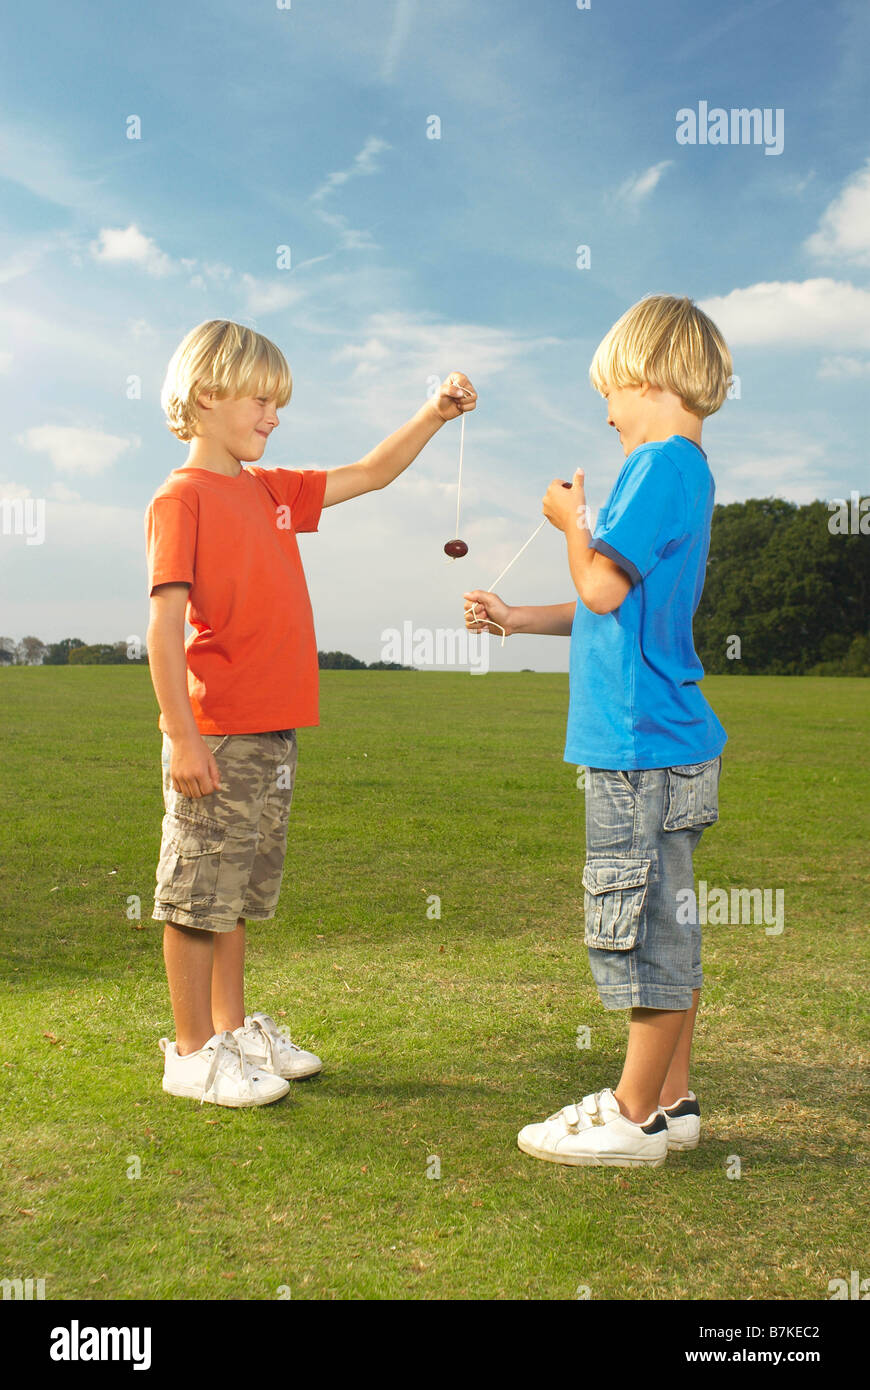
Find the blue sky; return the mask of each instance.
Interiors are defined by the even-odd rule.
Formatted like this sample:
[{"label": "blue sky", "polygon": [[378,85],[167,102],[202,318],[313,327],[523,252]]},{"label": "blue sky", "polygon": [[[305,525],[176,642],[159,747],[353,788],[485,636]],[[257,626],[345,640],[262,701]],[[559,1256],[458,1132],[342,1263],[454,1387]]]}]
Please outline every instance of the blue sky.
[{"label": "blue sky", "polygon": [[[164,427],[158,397],[167,361],[185,332],[208,317],[245,321],[278,342],[294,371],[295,392],[263,461],[279,467],[331,467],[354,461],[417,409],[430,377],[461,368],[476,382],[481,403],[467,423],[462,527],[470,556],[450,564],[441,549],[454,532],[459,425],[446,425],[405,477],[387,490],[326,511],[318,535],[301,538],[320,646],[377,660],[387,627],[460,627],[463,589],[487,585],[535,528],[548,481],[584,466],[592,508],[603,502],[624,458],[587,371],[595,346],[617,317],[646,292],[689,293],[717,320],[732,349],[741,392],[703,426],[720,502],[773,494],[801,502],[867,490],[868,387],[870,383],[870,187],[866,55],[870,48],[870,8],[860,0],[818,4],[765,0],[729,5],[559,0],[424,4],[422,0],[294,0],[286,10],[267,0],[113,6],[48,2],[6,16],[0,106],[0,498],[45,499],[45,543],[0,534],[0,634],[100,641],[145,634],[148,609],[141,515],[155,489],[187,453]],[[677,143],[677,111],[707,107],[781,110],[783,146]],[[574,597],[560,534],[546,527],[499,588],[508,602],[560,602]],[[493,669],[567,670],[567,641],[519,637],[491,650]],[[291,270],[275,266],[280,245],[291,246]],[[589,269],[577,268],[577,246],[590,247]],[[441,120],[441,139],[427,139],[429,117]],[[128,378],[141,380],[141,398],[128,400]],[[141,121],[141,139],[126,137],[132,116]]]}]

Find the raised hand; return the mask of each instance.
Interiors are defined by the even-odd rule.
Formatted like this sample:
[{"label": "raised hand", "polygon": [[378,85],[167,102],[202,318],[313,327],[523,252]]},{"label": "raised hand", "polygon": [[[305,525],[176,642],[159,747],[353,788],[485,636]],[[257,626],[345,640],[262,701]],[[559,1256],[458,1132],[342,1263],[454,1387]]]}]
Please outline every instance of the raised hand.
[{"label": "raised hand", "polygon": [[477,401],[477,394],[467,376],[460,372],[452,372],[441,384],[437,396],[433,397],[433,405],[443,420],[450,420],[475,409]]}]

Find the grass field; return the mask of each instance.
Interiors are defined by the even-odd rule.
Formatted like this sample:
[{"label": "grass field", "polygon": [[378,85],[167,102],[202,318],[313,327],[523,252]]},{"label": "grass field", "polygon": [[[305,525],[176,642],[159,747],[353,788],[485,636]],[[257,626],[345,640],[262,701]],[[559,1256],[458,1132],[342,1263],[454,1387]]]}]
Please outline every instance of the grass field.
[{"label": "grass field", "polygon": [[[2,1216],[0,1278],[44,1278],[47,1299],[573,1299],[584,1286],[594,1299],[827,1299],[829,1280],[869,1271],[860,1215],[869,1195],[861,1080],[866,980],[869,681],[711,677],[703,687],[730,734],[721,781],[721,823],[703,836],[694,869],[709,885],[785,889],[785,931],[773,937],[761,925],[707,926],[693,1084],[703,1108],[702,1146],[656,1170],[572,1169],[528,1159],[514,1145],[519,1126],[618,1079],[628,1016],[599,1006],[582,943],[583,795],[562,755],[568,679],[560,675],[322,672],[322,727],[303,731],[282,900],[274,921],[250,926],[248,1005],[273,1013],[326,1062],[323,1073],[271,1107],[236,1112],[163,1095],[158,1037],[173,1032],[161,952],[162,926],[149,920],[162,812],[156,707],[145,668],[85,667],[0,670],[2,734]],[[127,919],[129,896],[141,898],[142,922]],[[430,895],[441,898],[441,920],[426,917]],[[577,1050],[577,1029],[591,1028],[591,1047]]]}]

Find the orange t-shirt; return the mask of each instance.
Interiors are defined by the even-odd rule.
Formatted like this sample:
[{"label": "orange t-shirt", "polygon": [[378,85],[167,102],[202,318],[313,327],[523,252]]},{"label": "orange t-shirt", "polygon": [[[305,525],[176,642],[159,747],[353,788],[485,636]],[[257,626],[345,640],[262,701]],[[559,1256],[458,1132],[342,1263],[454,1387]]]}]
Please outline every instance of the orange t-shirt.
[{"label": "orange t-shirt", "polygon": [[146,512],[145,524],[150,593],[160,584],[182,582],[190,585],[186,615],[194,631],[187,641],[188,690],[196,723],[202,734],[237,734],[265,732],[318,724],[318,664],[312,610],[295,534],[317,530],[326,486],[326,471],[273,469],[245,466],[235,478],[199,468],[176,469],[156,492]]}]

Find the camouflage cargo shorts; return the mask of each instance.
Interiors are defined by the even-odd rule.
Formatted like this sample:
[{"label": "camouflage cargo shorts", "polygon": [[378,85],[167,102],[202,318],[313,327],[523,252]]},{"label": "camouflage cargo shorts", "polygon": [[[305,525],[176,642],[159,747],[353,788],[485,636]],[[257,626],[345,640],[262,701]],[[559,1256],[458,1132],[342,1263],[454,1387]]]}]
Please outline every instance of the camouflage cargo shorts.
[{"label": "camouflage cargo shorts", "polygon": [[153,918],[214,932],[234,931],[238,919],[263,920],[273,917],[279,896],[286,848],[287,826],[297,767],[296,730],[240,735],[204,735],[204,739],[219,766],[221,789],[201,798],[191,799],[173,790],[170,778],[171,741],[164,735],[162,760],[165,813]]}]

